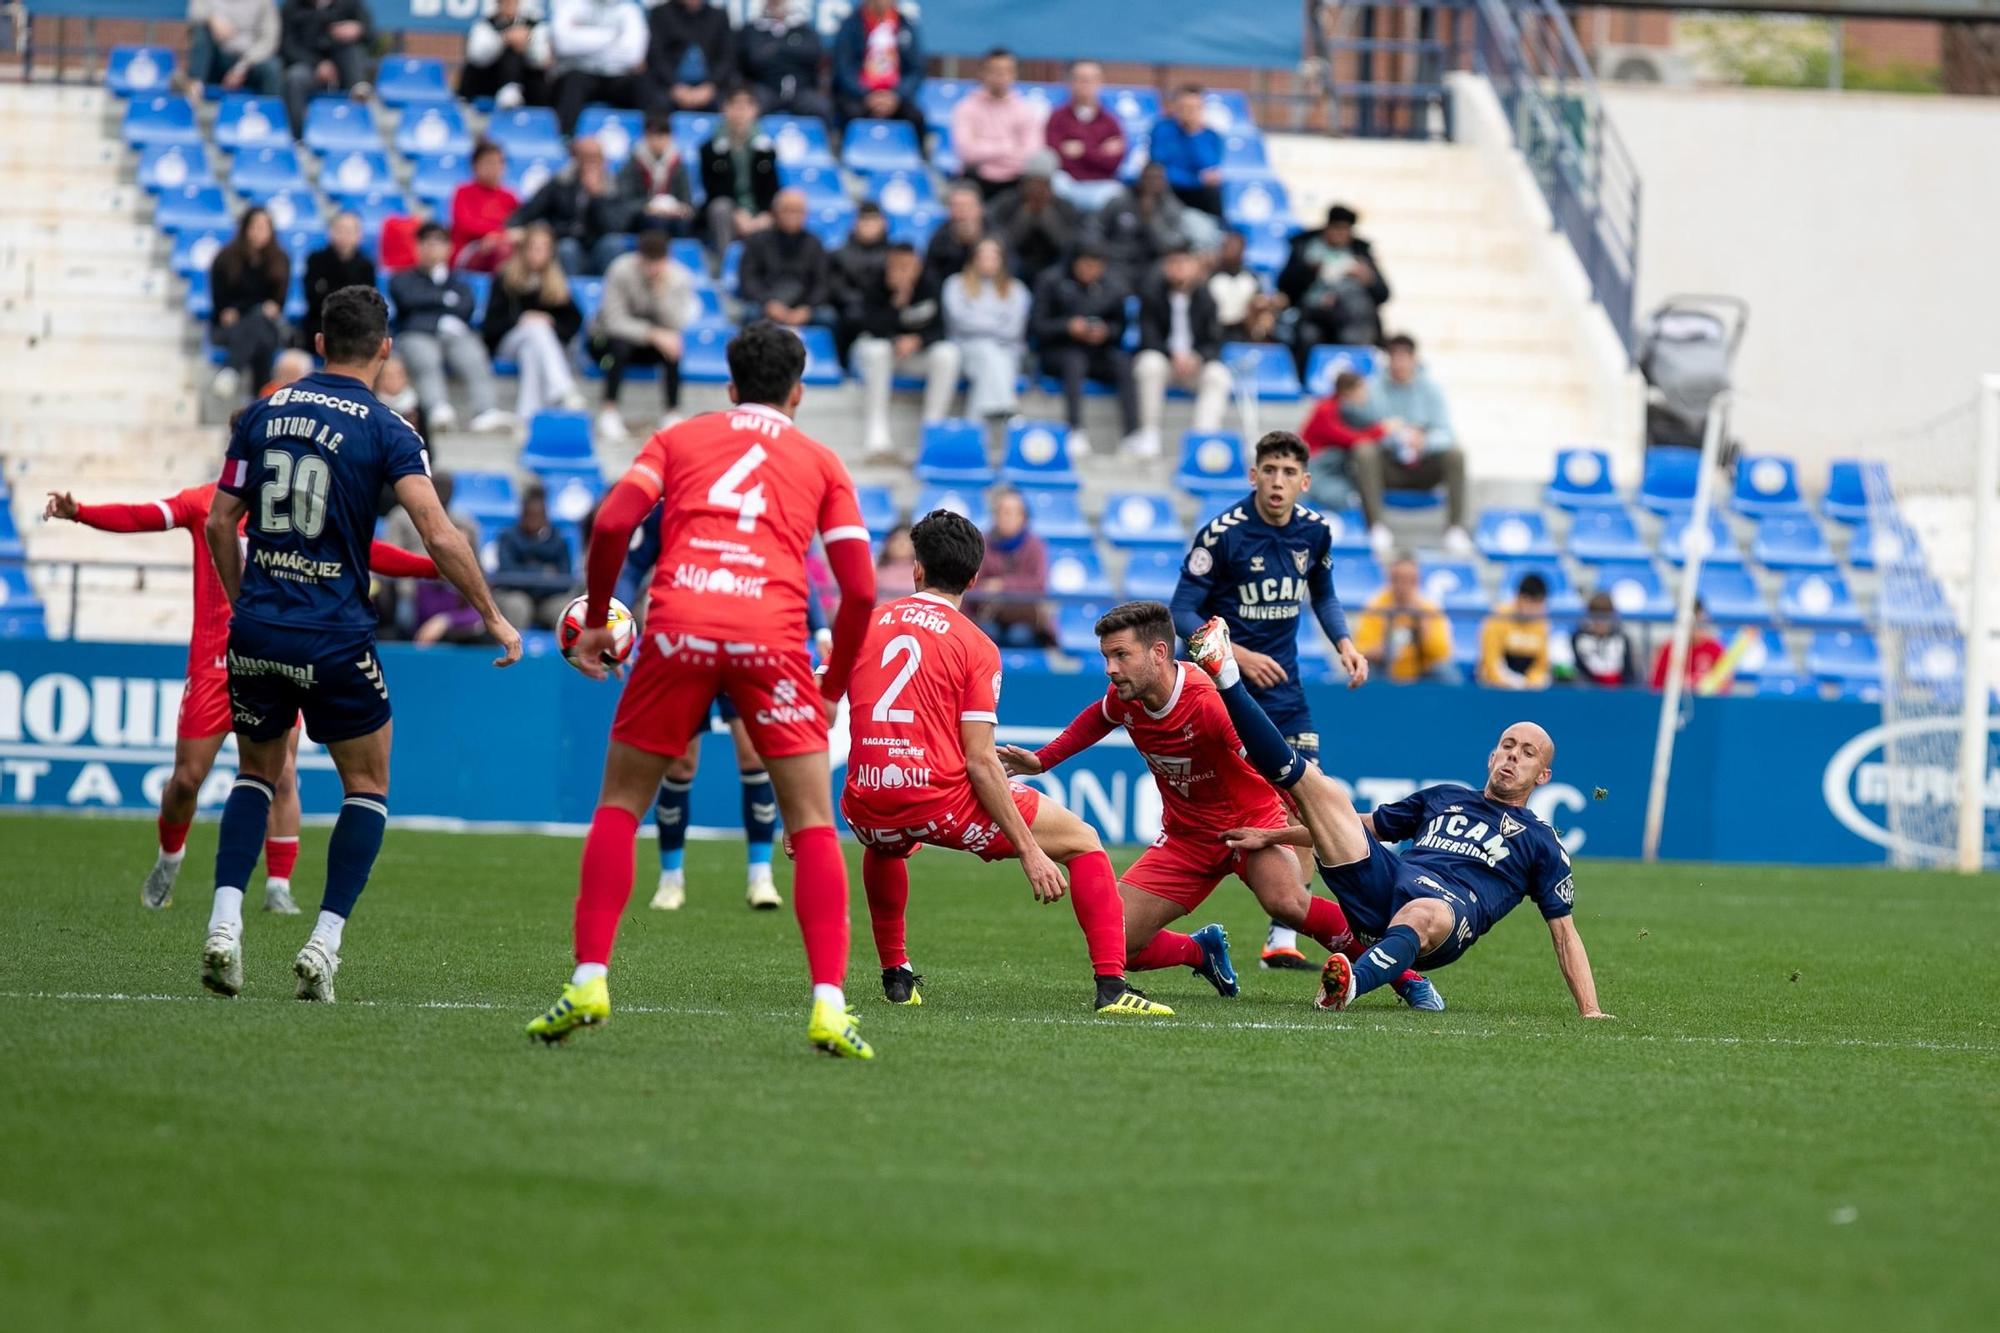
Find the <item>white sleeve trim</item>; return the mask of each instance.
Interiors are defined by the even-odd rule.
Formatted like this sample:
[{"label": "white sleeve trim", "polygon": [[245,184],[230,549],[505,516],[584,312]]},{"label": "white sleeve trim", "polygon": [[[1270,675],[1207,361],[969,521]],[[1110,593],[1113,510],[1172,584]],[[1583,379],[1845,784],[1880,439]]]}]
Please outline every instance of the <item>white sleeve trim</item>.
[{"label": "white sleeve trim", "polygon": [[997,725],[997,713],[989,711],[963,711],[961,715],[961,721],[985,722]]},{"label": "white sleeve trim", "polygon": [[647,477],[656,486],[663,486],[663,476],[650,465],[642,462],[634,462],[631,466],[630,471]]},{"label": "white sleeve trim", "polygon": [[1117,720],[1109,713],[1109,695],[1100,697],[1100,710],[1101,714],[1105,720],[1113,725],[1117,725]]},{"label": "white sleeve trim", "polygon": [[828,544],[845,540],[854,540],[869,541],[869,533],[865,527],[857,525],[850,525],[828,529],[822,533],[822,540]]},{"label": "white sleeve trim", "polygon": [[153,502],[163,516],[165,528],[170,531],[175,525],[174,516],[170,507],[164,500],[155,499]]}]

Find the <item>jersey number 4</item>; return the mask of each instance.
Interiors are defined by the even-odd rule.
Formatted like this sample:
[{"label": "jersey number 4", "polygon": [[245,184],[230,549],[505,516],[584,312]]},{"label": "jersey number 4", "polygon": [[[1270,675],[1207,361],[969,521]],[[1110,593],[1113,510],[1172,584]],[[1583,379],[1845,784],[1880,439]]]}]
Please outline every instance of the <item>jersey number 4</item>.
[{"label": "jersey number 4", "polygon": [[325,525],[327,496],[330,486],[330,471],[324,459],[316,455],[306,455],[296,459],[286,450],[273,448],[265,451],[261,462],[269,474],[260,489],[260,529],[264,534],[279,535],[294,531],[308,539],[318,537]]},{"label": "jersey number 4", "polygon": [[763,484],[759,482],[743,490],[744,483],[768,456],[762,445],[753,445],[713,483],[708,494],[708,504],[738,513],[737,528],[744,533],[754,532],[757,518],[767,510]]}]

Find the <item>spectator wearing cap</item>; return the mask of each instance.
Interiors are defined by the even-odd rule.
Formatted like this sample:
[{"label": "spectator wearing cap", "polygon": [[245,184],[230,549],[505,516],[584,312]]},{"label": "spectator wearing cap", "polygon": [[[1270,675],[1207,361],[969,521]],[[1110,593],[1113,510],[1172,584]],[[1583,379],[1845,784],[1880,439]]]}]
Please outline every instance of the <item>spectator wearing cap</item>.
[{"label": "spectator wearing cap", "polygon": [[564,271],[574,274],[597,274],[625,248],[622,236],[625,209],[601,145],[594,138],[578,137],[571,142],[571,161],[549,179],[507,219],[512,241],[518,243],[518,232],[536,221],[548,224],[555,236]]},{"label": "spectator wearing cap", "polygon": [[706,198],[704,217],[710,245],[719,256],[735,240],[748,238],[770,226],[770,211],[779,189],[776,148],[759,127],[760,108],[754,92],[739,87],[724,100],[722,122],[701,151],[700,170]]},{"label": "spectator wearing cap", "polygon": [[980,86],[960,99],[952,111],[951,144],[965,171],[988,200],[1015,184],[1030,156],[1043,146],[1044,115],[1041,106],[1022,95],[1016,86],[1017,61],[1009,50],[996,47],[983,56]]},{"label": "spectator wearing cap", "polygon": [[1324,226],[1316,231],[1301,231],[1290,239],[1287,260],[1278,278],[1278,288],[1297,312],[1296,347],[1302,372],[1310,347],[1322,343],[1371,346],[1382,340],[1380,309],[1390,298],[1390,289],[1376,261],[1370,243],[1353,232],[1359,216],[1347,206],[1336,204],[1329,209]]},{"label": "spectator wearing cap", "polygon": [[650,10],[648,22],[650,38],[646,66],[655,108],[664,112],[713,110],[739,80],[734,35],[727,12],[705,0],[663,0]]},{"label": "spectator wearing cap", "polygon": [[491,98],[497,110],[506,110],[525,105],[549,105],[548,73],[554,61],[549,24],[545,23],[541,0],[484,0],[482,12],[468,29],[465,52],[458,83],[458,95],[464,99]]},{"label": "spectator wearing cap", "polygon": [[1056,182],[1059,190],[1085,208],[1101,206],[1121,189],[1116,177],[1130,146],[1126,131],[1116,115],[1102,104],[1103,67],[1094,60],[1078,60],[1071,65],[1068,83],[1070,96],[1068,102],[1050,112],[1044,131],[1045,144],[1058,155],[1061,173]]},{"label": "spectator wearing cap", "polygon": [[617,404],[626,371],[633,365],[659,365],[665,411],[662,427],[677,420],[680,394],[679,364],[684,346],[683,333],[697,313],[693,274],[669,257],[669,240],[662,230],[641,231],[636,249],[615,259],[605,273],[602,301],[591,329],[590,352],[604,373],[604,400],[596,422],[599,436],[613,442],[627,438],[628,433]]},{"label": "spectator wearing cap", "polygon": [[1355,649],[1368,659],[1374,674],[1398,683],[1425,681],[1456,684],[1460,674],[1454,662],[1450,624],[1441,607],[1422,592],[1419,566],[1412,556],[1402,553],[1390,565],[1387,582],[1363,608],[1354,620]]},{"label": "spectator wearing cap", "polygon": [[1168,252],[1140,293],[1140,347],[1131,364],[1138,408],[1138,429],[1130,451],[1140,457],[1157,457],[1162,449],[1161,432],[1166,394],[1170,383],[1196,393],[1191,425],[1196,432],[1220,430],[1233,385],[1231,373],[1219,359],[1223,339],[1214,301],[1204,284],[1200,262],[1191,249],[1182,245]]},{"label": "spectator wearing cap", "polygon": [[694,215],[688,169],[673,136],[670,120],[657,111],[647,114],[642,135],[616,176],[618,192],[625,209],[620,229],[631,232],[657,228],[678,236],[689,233]]},{"label": "spectator wearing cap", "polygon": [[892,0],[865,0],[851,11],[836,32],[832,54],[835,111],[843,127],[856,118],[901,119],[913,124],[921,141],[926,126],[915,100],[923,79],[924,55],[918,24]]},{"label": "spectator wearing cap", "polygon": [[646,78],[649,37],[646,15],[637,0],[551,0],[550,41],[554,62],[553,99],[563,134],[571,135],[585,105],[603,104],[630,109],[643,109],[649,101]]},{"label": "spectator wearing cap", "polygon": [[812,20],[812,6],[805,0],[764,0],[755,19],[747,22],[737,34],[736,49],[741,80],[757,94],[763,112],[831,119],[832,105],[823,88],[824,45]]},{"label": "spectator wearing cap", "polygon": [[460,185],[453,193],[450,209],[453,266],[487,273],[499,267],[512,249],[506,226],[520,206],[519,198],[505,183],[505,151],[493,141],[482,140],[475,146],[472,156],[472,179]]},{"label": "spectator wearing cap", "polygon": [[987,236],[974,245],[963,271],[949,275],[942,286],[942,301],[947,336],[957,348],[968,385],[966,416],[982,420],[1010,416],[1017,410],[1017,383],[1026,350],[1026,335],[1031,308],[1031,289],[1008,271],[1002,246],[996,239]]},{"label": "spectator wearing cap", "polygon": [[1480,683],[1490,687],[1514,690],[1538,690],[1547,688],[1551,680],[1547,583],[1540,573],[1531,572],[1521,575],[1513,601],[1494,610],[1482,623],[1477,675]]},{"label": "spectator wearing cap", "polygon": [[504,430],[516,423],[512,415],[495,406],[490,359],[485,342],[472,326],[477,300],[469,282],[449,266],[451,235],[445,226],[431,221],[418,229],[418,263],[391,278],[389,297],[395,312],[396,344],[404,358],[430,423],[440,431],[449,430],[457,419],[447,391],[447,376],[460,382],[470,409],[469,428],[476,432]]},{"label": "spectator wearing cap", "polygon": [[1611,594],[1599,589],[1588,601],[1585,615],[1572,633],[1571,648],[1577,679],[1582,683],[1606,687],[1627,687],[1637,680],[1637,665],[1632,640],[1623,625]]},{"label": "spectator wearing cap", "polygon": [[990,233],[981,192],[971,184],[962,182],[951,187],[946,194],[946,221],[932,236],[926,250],[925,260],[927,273],[940,287],[945,279],[964,268],[974,246]]},{"label": "spectator wearing cap", "polygon": [[305,349],[312,349],[320,327],[321,314],[325,300],[333,292],[349,286],[375,286],[377,274],[375,262],[361,248],[362,230],[360,218],[354,212],[345,210],[336,215],[328,229],[328,245],[308,255],[304,273],[306,312],[299,329],[299,340]]},{"label": "spectator wearing cap", "polygon": [[1350,471],[1377,549],[1385,551],[1393,539],[1384,522],[1384,491],[1445,489],[1448,522],[1444,544],[1453,554],[1468,555],[1475,548],[1465,528],[1465,465],[1442,392],[1418,360],[1415,340],[1400,334],[1388,340],[1386,362],[1370,380],[1365,398],[1342,408],[1342,419],[1358,427],[1384,426],[1378,439],[1358,441],[1351,450]]},{"label": "spectator wearing cap", "polygon": [[861,382],[864,407],[864,447],[869,458],[881,460],[895,456],[889,428],[890,393],[895,375],[921,376],[924,381],[923,420],[928,422],[947,416],[960,372],[959,348],[945,338],[939,289],[925,277],[923,261],[911,244],[899,243],[889,246],[882,274],[863,292],[851,355],[855,373]]},{"label": "spectator wearing cap", "polygon": [[1056,153],[1043,147],[1028,157],[1018,183],[995,197],[989,205],[988,216],[994,234],[1012,256],[1016,272],[1030,283],[1063,259],[1073,247],[1084,220],[1076,206],[1053,189],[1058,167]]},{"label": "spectator wearing cap", "polygon": [[857,208],[855,221],[844,244],[829,256],[830,297],[836,314],[836,339],[844,362],[859,330],[864,302],[880,283],[890,249],[886,219],[879,206],[873,201],[863,201]]},{"label": "spectator wearing cap", "polygon": [[1221,217],[1221,165],[1224,147],[1220,134],[1206,124],[1202,88],[1189,83],[1174,90],[1170,116],[1162,117],[1153,127],[1149,148],[1150,160],[1164,166],[1169,186],[1184,205],[1216,217]]},{"label": "spectator wearing cap", "polygon": [[278,58],[281,30],[278,7],[269,0],[190,0],[186,14],[190,32],[188,78],[193,85],[215,84],[230,92],[248,91],[267,96],[278,96],[284,78]]},{"label": "spectator wearing cap", "polygon": [[1113,386],[1119,399],[1121,427],[1128,449],[1143,453],[1142,442],[1135,439],[1139,424],[1130,357],[1121,346],[1126,324],[1126,285],[1112,274],[1102,253],[1087,244],[1078,246],[1068,266],[1056,268],[1043,275],[1036,285],[1031,325],[1045,372],[1061,380],[1072,450],[1080,455],[1089,453],[1089,441],[1083,429],[1082,398],[1086,379]]},{"label": "spectator wearing cap", "polygon": [[364,0],[285,0],[281,18],[280,55],[285,66],[284,93],[294,138],[302,137],[307,102],[317,92],[346,91],[359,100],[371,94],[369,48],[373,38],[372,19]]},{"label": "spectator wearing cap", "polygon": [[746,240],[739,272],[738,291],[749,318],[762,317],[793,328],[816,322],[832,323],[831,315],[821,315],[831,298],[830,267],[827,254],[818,238],[806,228],[807,204],[804,194],[794,188],[779,191],[771,209],[772,225]]}]

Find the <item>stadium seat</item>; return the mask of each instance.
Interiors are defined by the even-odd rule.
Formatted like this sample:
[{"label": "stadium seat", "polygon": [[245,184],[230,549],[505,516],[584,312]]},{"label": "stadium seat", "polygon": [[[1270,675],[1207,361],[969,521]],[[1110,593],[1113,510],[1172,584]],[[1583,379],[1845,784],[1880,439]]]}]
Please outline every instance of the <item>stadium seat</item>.
[{"label": "stadium seat", "polygon": [[796,330],[807,350],[807,362],[801,382],[807,386],[820,387],[837,386],[843,382],[844,374],[840,362],[832,329],[821,325],[807,325]]},{"label": "stadium seat", "polygon": [[395,177],[384,152],[355,149],[323,157],[319,180],[320,189],[336,200],[347,199],[371,193],[394,190]]},{"label": "stadium seat", "polygon": [[687,268],[701,281],[707,281],[708,265],[706,249],[700,240],[693,238],[675,238],[669,244],[669,258]]},{"label": "stadium seat", "polygon": [[1881,681],[1881,661],[1876,639],[1870,634],[1845,630],[1830,630],[1815,633],[1807,649],[1806,670],[1821,684],[1832,686],[1845,692],[1855,683],[1880,687]]},{"label": "stadium seat", "polygon": [[1262,136],[1254,133],[1232,133],[1223,135],[1224,152],[1220,166],[1224,182],[1275,181]]},{"label": "stadium seat", "polygon": [[0,493],[0,560],[21,560],[24,555],[24,547],[16,528],[10,501],[4,493]]},{"label": "stadium seat", "polygon": [[740,271],[744,246],[743,241],[734,241],[725,249],[721,258],[718,279],[723,289],[733,295],[738,291]]},{"label": "stadium seat", "polygon": [[529,420],[527,437],[519,460],[522,467],[532,471],[539,471],[553,467],[573,467],[582,462],[594,462],[590,417],[584,412],[549,409],[538,413]]},{"label": "stadium seat", "polygon": [[134,97],[128,105],[122,122],[121,137],[128,147],[142,149],[155,146],[176,145],[195,148],[202,142],[192,103],[183,97],[155,95],[147,97]]},{"label": "stadium seat", "polygon": [[1574,512],[1567,545],[1571,556],[1586,562],[1651,560],[1651,549],[1640,535],[1631,513],[1620,504],[1588,507]]},{"label": "stadium seat", "polygon": [[270,215],[274,228],[281,233],[302,230],[324,232],[321,200],[306,186],[302,184],[268,191],[243,191],[247,199],[265,208]]},{"label": "stadium seat", "polygon": [[1231,432],[1191,432],[1183,437],[1181,457],[1175,480],[1185,491],[1202,496],[1240,495],[1249,489],[1247,465],[1241,437]]},{"label": "stadium seat", "polygon": [[176,233],[190,229],[227,229],[233,233],[236,219],[220,185],[208,184],[161,190],[155,208],[155,224],[161,230]]},{"label": "stadium seat", "polygon": [[877,542],[897,525],[901,518],[890,487],[870,485],[856,487],[857,500],[863,522]]},{"label": "stadium seat", "polygon": [[281,146],[248,148],[237,152],[229,165],[229,183],[237,193],[246,197],[256,197],[280,191],[306,191],[311,188],[295,149],[288,144]]},{"label": "stadium seat", "polygon": [[113,95],[122,98],[148,95],[165,90],[170,84],[178,63],[173,50],[164,46],[136,45],[121,45],[112,47],[107,56],[106,87]]},{"label": "stadium seat", "polygon": [[513,522],[518,515],[519,501],[512,476],[504,472],[472,471],[460,470],[453,475],[452,508],[477,522],[494,521]]},{"label": "stadium seat", "polygon": [[436,59],[403,55],[383,57],[378,66],[375,87],[377,95],[385,106],[401,108],[411,103],[451,102],[444,63]]},{"label": "stadium seat", "polygon": [[566,160],[562,155],[536,154],[508,155],[503,175],[503,184],[524,201],[535,194],[548,179],[564,168]]},{"label": "stadium seat", "polygon": [[1881,567],[1876,602],[1880,620],[1886,625],[1898,628],[1916,628],[1933,633],[1939,624],[1956,625],[1958,613],[1943,585],[1920,562]]},{"label": "stadium seat", "polygon": [[928,123],[935,124],[948,124],[953,110],[960,99],[980,86],[976,79],[928,78],[919,85],[917,96],[918,108]]},{"label": "stadium seat", "polygon": [[[199,324],[207,324],[213,313],[210,270],[206,265],[198,269],[192,269],[182,274],[188,287],[185,308],[188,316]],[[223,242],[229,238],[225,233]]]},{"label": "stadium seat", "polygon": [[408,198],[400,191],[384,190],[351,197],[343,197],[337,201],[341,206],[355,212],[361,219],[365,245],[379,237],[384,224],[389,218],[411,216],[414,210]]},{"label": "stadium seat", "polygon": [[1732,504],[1736,512],[1753,517],[1798,513],[1803,507],[1798,484],[1796,464],[1791,458],[1773,455],[1747,455],[1737,460]]},{"label": "stadium seat", "polygon": [[815,117],[788,115],[769,115],[761,120],[761,129],[771,138],[781,166],[833,163],[829,136],[824,122]]},{"label": "stadium seat", "polygon": [[1097,658],[1100,651],[1100,644],[1094,628],[1095,624],[1109,608],[1107,598],[1104,602],[1064,601],[1058,604],[1056,620],[1056,633],[1059,647],[1066,653],[1089,660]]},{"label": "stadium seat", "polygon": [[560,160],[567,158],[567,149],[554,111],[545,107],[522,107],[504,111],[496,111],[489,120],[485,132],[486,137],[501,146],[511,160],[517,157],[545,157]]},{"label": "stadium seat", "polygon": [[845,244],[848,235],[851,231],[856,213],[856,206],[844,197],[823,197],[812,202],[808,213],[807,228],[829,252],[837,250]]},{"label": "stadium seat", "polygon": [[[1491,601],[1482,584],[1476,565],[1468,560],[1438,560],[1425,563],[1421,568],[1420,577],[1423,593],[1449,614],[1472,612],[1482,614],[1490,609]],[[1347,600],[1342,589],[1343,603]]]},{"label": "stadium seat", "polygon": [[778,176],[781,187],[798,189],[807,196],[808,206],[832,200],[847,202],[846,190],[837,165],[831,162],[808,161],[799,163],[779,163]]},{"label": "stadium seat", "polygon": [[173,273],[183,276],[199,273],[206,276],[217,251],[231,239],[234,229],[227,227],[188,227],[174,233],[170,262]]},{"label": "stadium seat", "polygon": [[1186,548],[1188,538],[1169,495],[1158,492],[1113,492],[1106,497],[1103,513],[1103,532],[1107,541],[1115,547],[1139,550],[1165,547],[1176,553]]},{"label": "stadium seat", "polygon": [[907,215],[892,216],[888,218],[888,239],[893,244],[909,244],[921,252],[926,249],[933,235],[943,224],[946,215],[941,207],[919,209]]},{"label": "stadium seat", "polygon": [[670,114],[670,123],[673,136],[677,141],[698,148],[712,138],[721,119],[716,113],[693,111],[675,111]]},{"label": "stadium seat", "polygon": [[924,165],[915,128],[906,121],[861,118],[851,121],[845,130],[841,159],[844,165],[855,171],[866,172],[895,169],[924,170]]},{"label": "stadium seat", "polygon": [[1964,673],[1964,645],[1962,639],[1930,640],[1912,636],[1905,641],[1902,674],[1906,680],[1936,689],[1947,689],[1956,696],[1962,688]]},{"label": "stadium seat", "polygon": [[1752,545],[1752,555],[1760,563],[1774,570],[1832,570],[1839,566],[1834,553],[1816,519],[1804,510],[1767,517],[1759,523]]},{"label": "stadium seat", "polygon": [[1537,509],[1491,508],[1480,513],[1474,539],[1482,553],[1489,559],[1501,561],[1548,560],[1556,556],[1556,547],[1549,533],[1544,515]]},{"label": "stadium seat", "polygon": [[1921,565],[1923,558],[1921,544],[1915,533],[1899,523],[1875,524],[1864,519],[1851,530],[1846,551],[1846,562],[1856,570],[1872,570],[1906,564]]},{"label": "stadium seat", "polygon": [[1780,597],[1780,609],[1786,621],[1797,627],[1833,629],[1860,629],[1863,625],[1860,610],[1843,578],[1837,574],[1812,571],[1795,571],[1787,576]]},{"label": "stadium seat", "polygon": [[925,486],[919,493],[910,513],[913,522],[937,510],[946,510],[966,518],[983,531],[990,523],[990,514],[984,490],[980,487],[964,487],[934,484]]},{"label": "stadium seat", "polygon": [[470,155],[459,153],[442,153],[418,157],[413,164],[410,186],[411,192],[433,207],[433,211],[442,216],[448,215],[450,202],[459,187],[471,179]]},{"label": "stadium seat", "polygon": [[986,487],[995,480],[995,472],[987,460],[984,429],[980,422],[960,419],[950,419],[925,423],[914,473],[919,480],[937,485],[973,487]]},{"label": "stadium seat", "polygon": [[1179,580],[1182,557],[1179,552],[1162,547],[1134,550],[1127,561],[1124,573],[1124,596],[1129,599],[1171,602]]},{"label": "stadium seat", "polygon": [[[615,108],[603,105],[590,105],[582,110],[576,124],[575,137],[594,139],[600,146],[608,163],[614,167],[622,165],[630,156],[633,146],[643,135],[644,115],[640,111]],[[688,163],[690,174],[698,172],[698,163]]]},{"label": "stadium seat", "polygon": [[163,189],[212,184],[215,180],[205,152],[201,148],[182,145],[160,145],[143,149],[136,171],[136,178],[139,184],[150,193],[157,193]]},{"label": "stadium seat", "polygon": [[1331,544],[1329,553],[1336,555],[1372,553],[1372,549],[1364,514],[1358,507],[1341,510],[1315,509],[1329,530]]},{"label": "stadium seat", "polygon": [[1377,594],[1385,584],[1386,578],[1380,562],[1373,553],[1335,557],[1331,570],[1335,589],[1344,607],[1358,609]]},{"label": "stadium seat", "polygon": [[1771,619],[1770,609],[1750,572],[1740,565],[1703,564],[1697,587],[1698,594],[1709,617],[1719,624],[1735,624],[1768,625]]},{"label": "stadium seat", "polygon": [[470,154],[474,142],[462,113],[454,103],[446,102],[415,105],[405,110],[395,133],[395,148],[406,156],[452,152]]},{"label": "stadium seat", "polygon": [[1652,560],[1642,554],[1640,558],[1628,560],[1608,560],[1586,567],[1594,590],[1608,593],[1620,615],[1627,620],[1638,622],[1671,622],[1675,613],[1675,607]]},{"label": "stadium seat", "polygon": [[941,204],[928,172],[920,168],[890,168],[870,171],[863,175],[863,196],[875,200],[886,214],[894,216],[908,215],[926,207],[934,208]]},{"label": "stadium seat", "polygon": [[1047,541],[1088,542],[1092,537],[1092,528],[1082,513],[1076,489],[1071,488],[1029,487],[1021,492],[1029,513],[1032,529]]},{"label": "stadium seat", "polygon": [[605,490],[601,474],[593,461],[586,466],[573,466],[538,470],[536,474],[547,490],[549,515],[558,528],[578,524],[592,512]]},{"label": "stadium seat", "polygon": [[1335,378],[1340,372],[1350,370],[1365,376],[1372,374],[1376,366],[1377,354],[1373,347],[1320,344],[1313,347],[1309,356],[1304,384],[1306,392],[1314,398],[1331,397]]},{"label": "stadium seat", "polygon": [[684,382],[707,384],[726,384],[730,378],[725,348],[736,331],[735,327],[726,323],[700,323],[685,329],[681,373]]},{"label": "stadium seat", "polygon": [[1222,186],[1223,218],[1232,227],[1252,227],[1265,226],[1282,221],[1288,226],[1294,225],[1289,197],[1282,183],[1272,178],[1247,181],[1225,181]]},{"label": "stadium seat", "polygon": [[1060,487],[1074,489],[1080,482],[1069,453],[1069,428],[1061,422],[1017,418],[1009,426],[1001,476],[1008,484],[1018,487]]},{"label": "stadium seat", "polygon": [[[1739,565],[1743,563],[1742,554],[1727,523],[1719,513],[1710,512],[1707,528],[1707,544],[1703,554],[1704,563],[1710,565]],[[1698,535],[1692,535],[1691,516],[1685,510],[1668,516],[1663,526],[1660,541],[1660,554],[1676,567],[1685,564],[1691,540],[1699,540]]]},{"label": "stadium seat", "polygon": [[217,146],[232,151],[269,147],[290,147],[293,143],[283,102],[279,98],[227,92],[220,101],[211,135]]},{"label": "stadium seat", "polygon": [[321,97],[308,101],[302,143],[320,155],[339,155],[356,152],[379,153],[383,146],[371,104],[342,97]]},{"label": "stadium seat", "polygon": [[1107,85],[1101,89],[1100,102],[1114,114],[1129,137],[1143,139],[1144,133],[1161,116],[1161,101],[1158,91],[1150,86],[1134,85]]},{"label": "stadium seat", "polygon": [[1226,135],[1233,131],[1244,130],[1255,131],[1256,125],[1247,94],[1233,89],[1209,90],[1203,94],[1204,118],[1207,125]]},{"label": "stadium seat", "polygon": [[1613,483],[1608,452],[1599,449],[1576,447],[1558,451],[1554,474],[1545,492],[1545,501],[1558,508],[1575,512],[1597,506],[1616,506],[1623,511],[1624,504]]},{"label": "stadium seat", "polygon": [[1066,600],[1109,601],[1114,594],[1106,569],[1094,545],[1087,541],[1080,542],[1049,542],[1047,589],[1050,596]]},{"label": "stadium seat", "polygon": [[1691,449],[1663,446],[1649,449],[1646,454],[1639,500],[1648,510],[1663,515],[1683,512],[1692,506],[1700,462],[1699,452]]},{"label": "stadium seat", "polygon": [[1850,524],[1860,523],[1868,517],[1868,496],[1871,488],[1882,494],[1888,494],[1887,465],[1851,459],[1834,460],[1829,466],[1827,488],[1823,498],[1821,512],[1827,518]]},{"label": "stadium seat", "polygon": [[1301,398],[1302,390],[1290,350],[1281,344],[1229,342],[1222,346],[1221,360],[1229,367],[1239,383],[1247,383],[1254,387],[1260,401],[1293,402]]},{"label": "stadium seat", "polygon": [[1767,626],[1761,629],[1738,631],[1749,636],[1736,662],[1735,673],[1738,680],[1749,683],[1788,678],[1803,680],[1786,645],[1782,632],[1774,627]]}]

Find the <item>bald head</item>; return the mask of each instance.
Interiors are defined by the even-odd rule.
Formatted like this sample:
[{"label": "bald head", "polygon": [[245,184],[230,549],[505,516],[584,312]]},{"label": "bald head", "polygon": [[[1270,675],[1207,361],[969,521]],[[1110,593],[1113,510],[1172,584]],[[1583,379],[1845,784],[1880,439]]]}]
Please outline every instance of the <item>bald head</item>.
[{"label": "bald head", "polygon": [[1489,757],[1487,795],[1503,804],[1522,805],[1536,788],[1550,780],[1556,744],[1544,728],[1532,722],[1522,721],[1509,726],[1503,733]]}]

